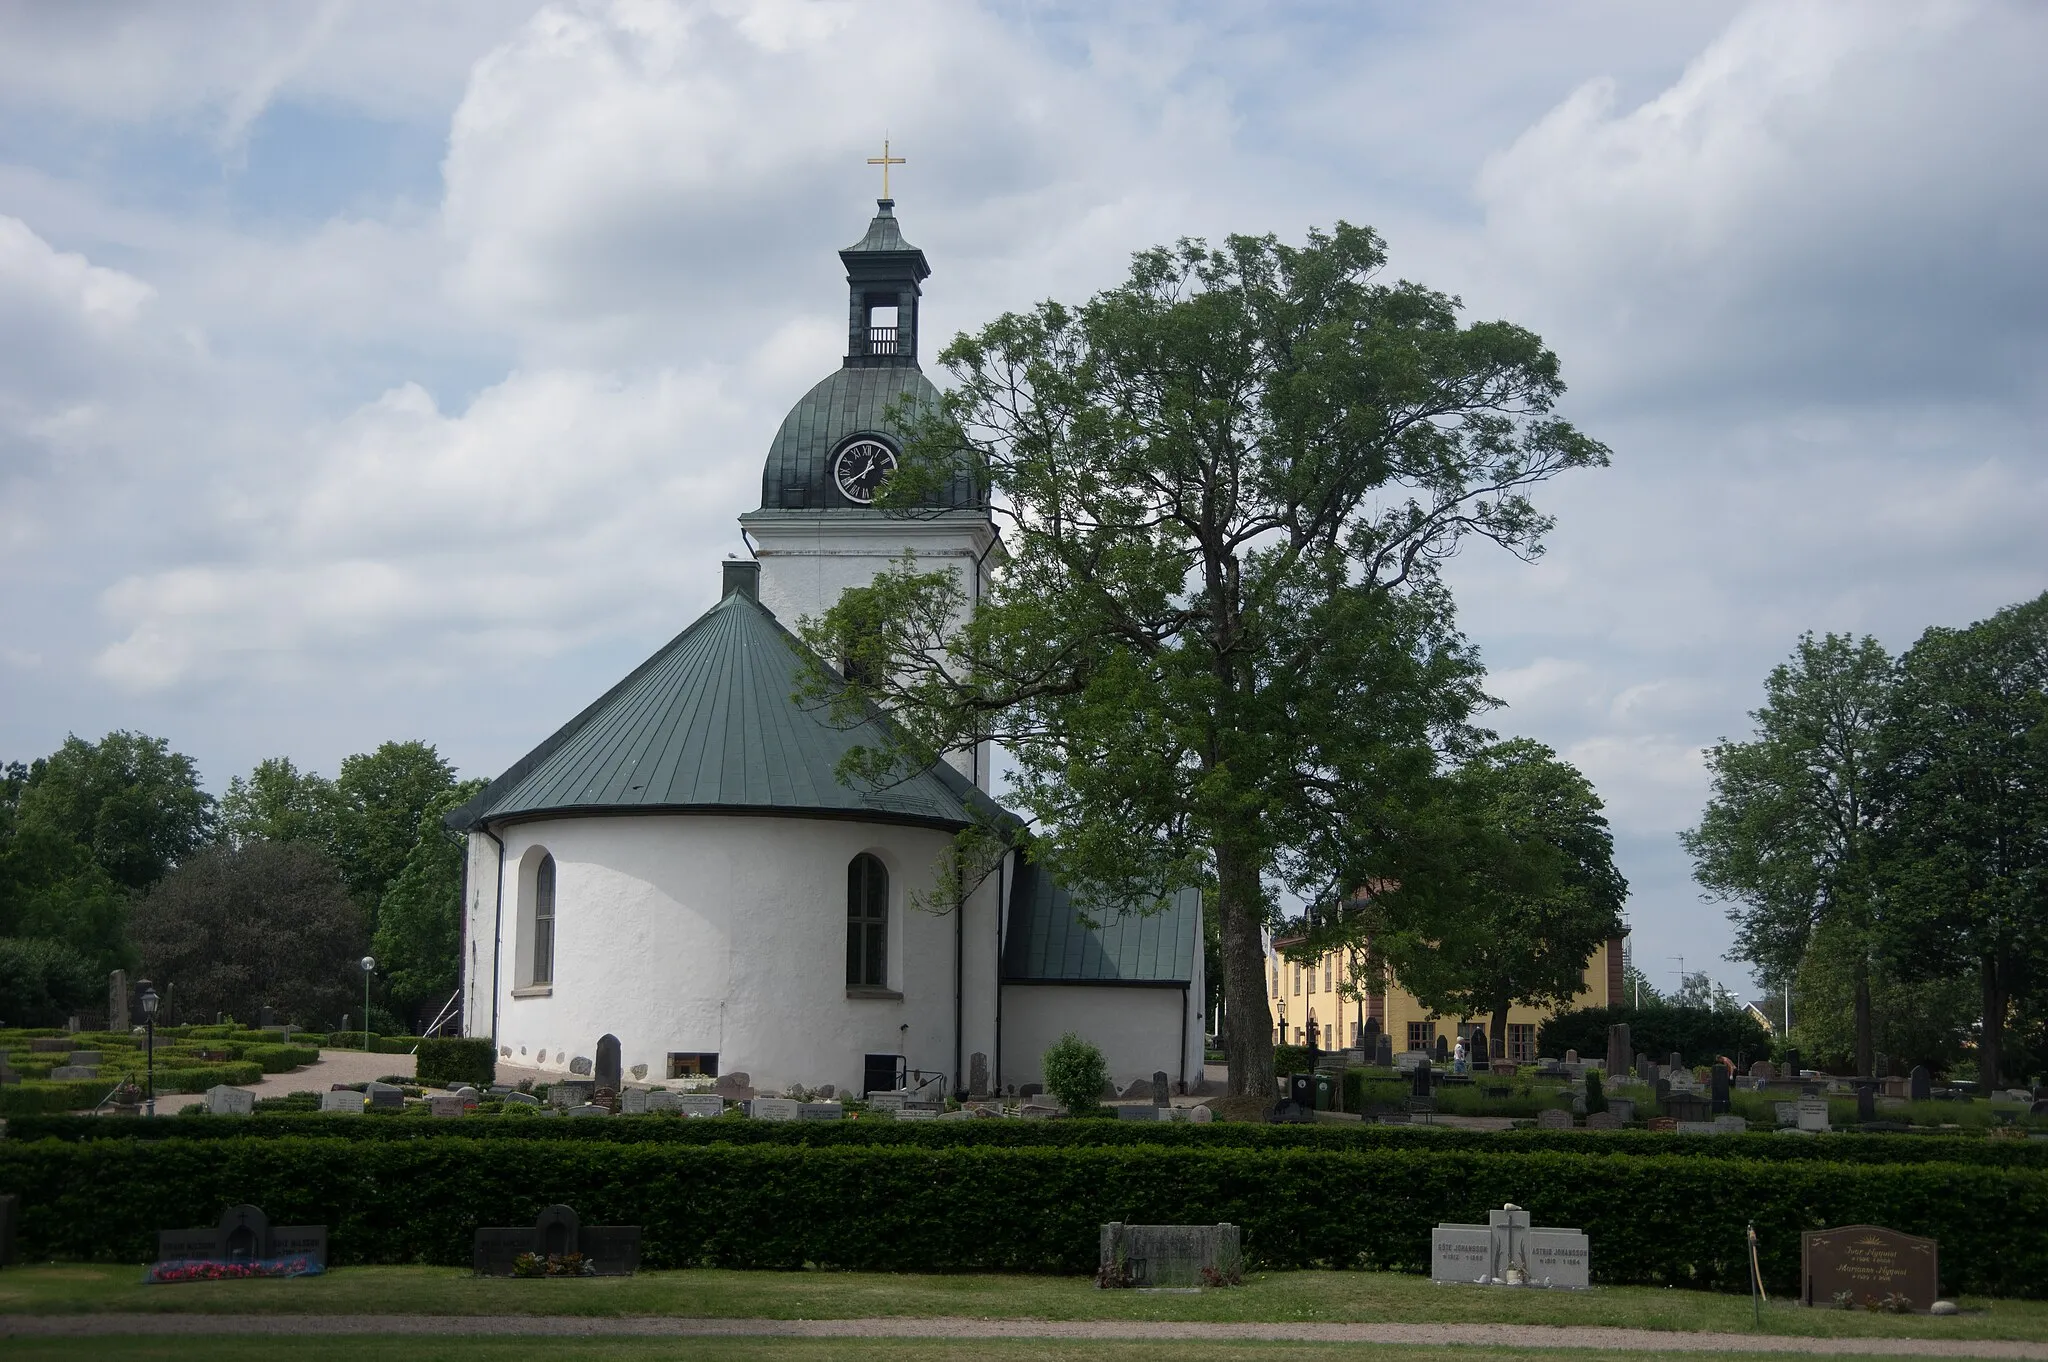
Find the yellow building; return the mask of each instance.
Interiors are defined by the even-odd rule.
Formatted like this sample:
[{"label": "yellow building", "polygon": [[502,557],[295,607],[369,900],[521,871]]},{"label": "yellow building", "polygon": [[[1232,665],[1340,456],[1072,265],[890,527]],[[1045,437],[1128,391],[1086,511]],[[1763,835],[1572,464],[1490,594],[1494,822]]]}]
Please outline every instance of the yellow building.
[{"label": "yellow building", "polygon": [[[1300,936],[1277,938],[1269,955],[1269,1011],[1276,1044],[1306,1045],[1312,1023],[1322,1049],[1363,1048],[1368,1029],[1390,1034],[1395,1050],[1434,1050],[1439,1034],[1451,1045],[1474,1028],[1490,1028],[1491,1017],[1435,1017],[1391,977],[1359,978],[1353,988],[1349,952],[1333,951],[1305,964],[1287,958],[1285,952]],[[1588,960],[1582,989],[1568,1009],[1511,1008],[1508,1019],[1505,1058],[1521,1063],[1535,1060],[1537,1027],[1557,1011],[1616,1004],[1624,1001],[1622,937],[1612,937]]]}]

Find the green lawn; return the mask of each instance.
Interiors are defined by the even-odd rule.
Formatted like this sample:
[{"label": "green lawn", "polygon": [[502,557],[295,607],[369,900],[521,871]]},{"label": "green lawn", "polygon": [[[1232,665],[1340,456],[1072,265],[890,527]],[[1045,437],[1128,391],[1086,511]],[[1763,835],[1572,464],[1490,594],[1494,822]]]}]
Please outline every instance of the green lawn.
[{"label": "green lawn", "polygon": [[8,1340],[9,1362],[40,1362],[84,1358],[117,1362],[273,1362],[283,1356],[295,1362],[350,1362],[388,1358],[414,1362],[576,1362],[671,1362],[681,1356],[693,1362],[834,1362],[838,1359],[914,1359],[921,1362],[1225,1362],[1235,1359],[1276,1362],[1466,1362],[1500,1358],[1550,1362],[1569,1356],[1595,1356],[1622,1362],[1786,1362],[1803,1354],[1698,1352],[1598,1352],[1485,1348],[1248,1342],[1012,1340],[817,1339],[478,1339],[408,1336],[361,1337],[109,1338]]},{"label": "green lawn", "polygon": [[[1255,1274],[1244,1287],[1188,1295],[1098,1291],[1088,1279],[1030,1276],[714,1271],[651,1272],[633,1278],[538,1281],[475,1278],[461,1268],[346,1268],[312,1279],[143,1286],[140,1267],[57,1265],[0,1271],[0,1314],[143,1311],[243,1313],[667,1316],[796,1319],[958,1316],[1003,1318],[1264,1321],[1500,1322],[1753,1332],[1749,1298],[1671,1289],[1609,1287],[1581,1293],[1438,1286],[1419,1276],[1364,1272],[1280,1272]],[[1783,1301],[1765,1307],[1763,1332],[1784,1335],[1860,1337],[1900,1336],[2048,1341],[2048,1302],[1963,1299],[1964,1315],[1943,1319],[1804,1309]]]}]

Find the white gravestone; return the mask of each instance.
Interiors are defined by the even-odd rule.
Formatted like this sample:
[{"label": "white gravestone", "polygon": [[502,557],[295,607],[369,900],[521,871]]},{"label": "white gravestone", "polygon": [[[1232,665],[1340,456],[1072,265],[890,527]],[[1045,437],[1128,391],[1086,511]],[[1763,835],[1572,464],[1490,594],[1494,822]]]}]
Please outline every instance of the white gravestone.
[{"label": "white gravestone", "polygon": [[837,1121],[844,1117],[844,1105],[836,1101],[800,1102],[798,1118],[805,1121],[828,1120]]},{"label": "white gravestone", "polygon": [[717,1117],[723,1114],[725,1109],[725,1099],[714,1094],[704,1093],[687,1093],[678,1095],[676,1106],[686,1117],[703,1118]]},{"label": "white gravestone", "polygon": [[876,1091],[868,1094],[866,1100],[869,1110],[880,1111],[897,1112],[903,1109],[907,1094],[900,1091]]},{"label": "white gravestone", "polygon": [[1432,1280],[1444,1283],[1477,1283],[1491,1279],[1493,1263],[1493,1235],[1487,1227],[1464,1225],[1438,1225],[1432,1233]]},{"label": "white gravestone", "polygon": [[1826,1132],[1831,1129],[1827,1100],[1823,1098],[1802,1098],[1797,1104],[1797,1128],[1804,1131]]},{"label": "white gravestone", "polygon": [[902,1121],[923,1121],[936,1120],[941,1113],[928,1107],[906,1107],[895,1113],[895,1119]]},{"label": "white gravestone", "polygon": [[646,1115],[650,1109],[649,1101],[650,1095],[646,1089],[636,1088],[629,1088],[620,1094],[622,1114],[633,1115]]},{"label": "white gravestone", "polygon": [[792,1099],[769,1097],[757,1097],[749,1102],[749,1113],[754,1119],[788,1121],[794,1121],[800,1118],[802,1104]]},{"label": "white gravestone", "polygon": [[353,1090],[341,1090],[322,1093],[322,1113],[356,1115],[363,1115],[365,1098],[363,1093]]},{"label": "white gravestone", "polygon": [[227,1085],[217,1085],[206,1092],[207,1112],[217,1115],[249,1115],[253,1113],[255,1098],[254,1093]]},{"label": "white gravestone", "polygon": [[1572,1229],[1530,1228],[1524,1236],[1526,1271],[1529,1283],[1553,1288],[1584,1289],[1590,1287],[1590,1245],[1584,1232]]},{"label": "white gravestone", "polygon": [[1435,1227],[1432,1238],[1432,1279],[1444,1283],[1520,1284],[1576,1289],[1590,1286],[1590,1242],[1584,1234],[1577,1229],[1531,1226],[1529,1212],[1510,1206],[1489,1212],[1487,1226],[1446,1224]]}]

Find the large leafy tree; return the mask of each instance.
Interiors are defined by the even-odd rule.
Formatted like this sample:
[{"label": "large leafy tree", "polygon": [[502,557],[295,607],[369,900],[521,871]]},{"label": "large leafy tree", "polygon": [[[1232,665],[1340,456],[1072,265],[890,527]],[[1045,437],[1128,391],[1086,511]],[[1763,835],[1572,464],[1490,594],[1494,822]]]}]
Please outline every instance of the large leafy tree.
[{"label": "large leafy tree", "polygon": [[362,913],[349,894],[335,863],[314,845],[257,840],[240,847],[216,845],[187,860],[137,904],[132,925],[143,968],[174,1001],[177,1019],[209,1020],[219,1011],[250,1021],[262,1006],[274,1006],[302,1025],[331,1026],[355,999],[362,977],[356,963],[366,942]]},{"label": "large leafy tree", "polygon": [[879,499],[906,512],[952,484],[965,457],[1002,518],[1007,555],[972,615],[959,579],[910,563],[847,595],[806,633],[821,655],[845,658],[852,683],[835,700],[845,714],[879,701],[901,719],[888,751],[857,755],[847,774],[877,779],[988,739],[1005,744],[1017,763],[1011,794],[1035,826],[1031,849],[1092,913],[1155,903],[1180,886],[1201,885],[1215,893],[1232,1091],[1271,1093],[1272,1045],[1264,1002],[1263,938],[1280,888],[1316,896],[1387,873],[1388,831],[1478,703],[1477,665],[1454,631],[1436,567],[1472,534],[1533,555],[1548,525],[1526,492],[1563,469],[1605,463],[1607,450],[1552,414],[1563,388],[1556,359],[1531,332],[1504,322],[1460,324],[1458,300],[1413,284],[1383,281],[1384,247],[1372,230],[1341,224],[1295,247],[1268,237],[1231,237],[1217,250],[1195,240],[1138,254],[1127,281],[1075,308],[1051,301],[958,338],[940,356],[958,384],[935,413],[914,423],[902,465]]},{"label": "large leafy tree", "polygon": [[1803,635],[1792,657],[1771,671],[1750,741],[1721,741],[1706,753],[1713,789],[1699,826],[1681,835],[1702,886],[1731,904],[1729,914],[1737,929],[1737,954],[1777,978],[1795,973],[1818,928],[1827,927],[1847,961],[1858,1073],[1869,1073],[1873,1055],[1871,963],[1879,906],[1880,864],[1885,818],[1881,774],[1895,668],[1876,639]]},{"label": "large leafy tree", "polygon": [[477,794],[486,782],[472,779],[458,784],[434,799],[422,814],[415,843],[403,869],[382,897],[372,952],[383,968],[391,1001],[401,1010],[413,1014],[423,1007],[437,1007],[456,987],[460,967],[461,921],[464,840],[446,828],[442,816]]},{"label": "large leafy tree", "polygon": [[1894,909],[1884,925],[1892,953],[1908,978],[1927,979],[1962,971],[1976,975],[1981,1007],[1979,1074],[1994,1084],[2014,1071],[2005,1044],[2008,1020],[2030,990],[2038,988],[2048,951],[2048,593],[1964,629],[1930,628],[1902,659],[1891,730],[1889,776],[1897,807],[1891,859]]},{"label": "large leafy tree", "polygon": [[224,838],[237,846],[258,839],[278,842],[303,841],[331,851],[336,845],[337,790],[334,783],[315,772],[299,770],[288,756],[262,759],[247,778],[234,776],[221,803],[220,829]]},{"label": "large leafy tree", "polygon": [[372,752],[353,755],[343,760],[334,788],[334,852],[350,890],[373,916],[384,896],[403,871],[418,839],[422,815],[455,784],[454,770],[429,743],[387,741]]},{"label": "large leafy tree", "polygon": [[1585,776],[1542,743],[1516,738],[1476,752],[1448,781],[1447,814],[1452,842],[1446,865],[1418,867],[1414,877],[1364,904],[1362,912],[1331,917],[1329,934],[1360,938],[1418,1000],[1438,1016],[1487,1016],[1493,1053],[1504,1053],[1511,1006],[1565,1007],[1585,988],[1588,959],[1607,939],[1619,935],[1628,886],[1613,862],[1612,838],[1601,800]]}]

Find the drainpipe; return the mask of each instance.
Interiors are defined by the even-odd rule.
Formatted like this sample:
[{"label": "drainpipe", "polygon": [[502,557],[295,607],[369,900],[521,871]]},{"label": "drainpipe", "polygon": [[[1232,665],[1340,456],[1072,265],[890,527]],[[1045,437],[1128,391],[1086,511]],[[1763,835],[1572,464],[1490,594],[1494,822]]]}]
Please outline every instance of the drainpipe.
[{"label": "drainpipe", "polygon": [[1180,1086],[1183,1093],[1187,1090],[1187,1044],[1189,1014],[1191,999],[1191,984],[1184,982],[1182,986],[1183,1000],[1181,1014],[1179,1058]]},{"label": "drainpipe", "polygon": [[964,1094],[966,1090],[962,1069],[963,1049],[964,971],[964,929],[965,901],[964,878],[956,862],[955,886],[956,914],[956,935],[954,968],[955,1094]]},{"label": "drainpipe", "polygon": [[998,863],[998,885],[995,963],[993,978],[995,994],[995,1016],[993,1070],[992,1083],[999,1093],[1002,1089],[1003,1053],[1002,1039],[1003,1000],[1002,962],[1007,916],[1007,870],[1010,853],[1005,853]]},{"label": "drainpipe", "polygon": [[498,853],[494,907],[494,934],[491,1005],[491,1039],[494,1049],[498,1044],[498,1036],[500,993],[500,965],[502,950],[502,897],[505,848],[501,839],[484,824],[479,823],[478,828],[496,844]]}]

